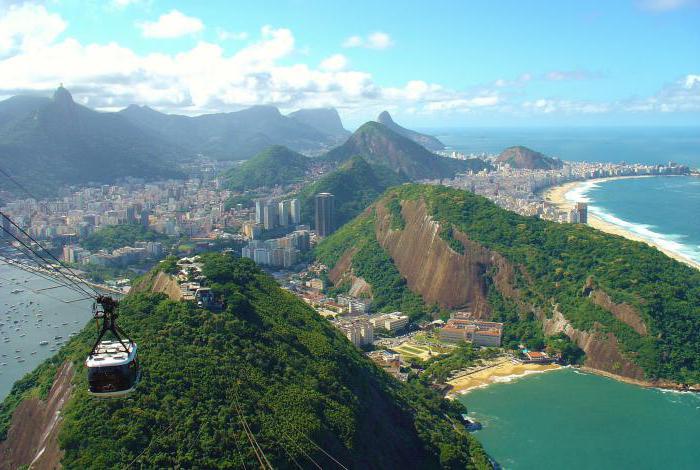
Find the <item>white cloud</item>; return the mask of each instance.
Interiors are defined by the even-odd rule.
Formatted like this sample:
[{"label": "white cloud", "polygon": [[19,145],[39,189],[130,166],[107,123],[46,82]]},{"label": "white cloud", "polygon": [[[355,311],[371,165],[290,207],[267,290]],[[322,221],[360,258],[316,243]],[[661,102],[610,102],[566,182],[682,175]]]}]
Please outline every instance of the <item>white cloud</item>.
[{"label": "white cloud", "polygon": [[340,54],[334,54],[325,59],[320,63],[319,68],[326,71],[339,71],[345,69],[348,63],[347,59],[344,55]]},{"label": "white cloud", "polygon": [[149,38],[174,38],[197,33],[205,28],[201,20],[195,17],[191,17],[184,14],[177,10],[173,10],[160,16],[156,22],[143,22],[136,24],[142,31],[143,36]]},{"label": "white cloud", "polygon": [[690,6],[698,6],[700,3],[698,0],[638,0],[637,2],[638,6],[645,10],[657,12],[664,12],[671,11]]},{"label": "white cloud", "polygon": [[389,34],[379,31],[368,34],[365,38],[356,35],[348,37],[342,44],[344,48],[351,48],[362,47],[372,49],[387,49],[393,45],[393,41]]},{"label": "white cloud", "polygon": [[583,70],[574,70],[568,71],[556,70],[548,72],[544,75],[544,79],[551,81],[574,81],[585,80],[595,78],[599,75]]},{"label": "white cloud", "polygon": [[142,0],[112,0],[110,4],[113,8],[118,9],[124,9],[130,6],[138,4],[142,2]]},{"label": "white cloud", "polygon": [[40,49],[50,44],[65,30],[67,25],[60,15],[49,13],[43,5],[24,3],[10,6],[0,17],[0,59],[20,53]]},{"label": "white cloud", "polygon": [[336,106],[348,118],[358,121],[366,119],[384,109],[417,115],[463,113],[533,115],[559,113],[563,114],[617,112],[653,112],[700,111],[700,74],[687,74],[648,97],[608,103],[559,99],[550,97],[530,96],[525,86],[532,80],[546,80],[545,75],[523,74],[515,79],[503,80],[466,90],[457,90],[422,80],[409,80],[400,85],[388,86],[376,82],[370,72],[352,69],[344,54],[332,54],[315,66],[302,63],[293,33],[289,29],[266,26],[232,51],[214,42],[200,41],[193,47],[174,53],[141,54],[115,43],[82,43],[73,38],[61,38],[67,23],[58,15],[50,14],[43,5],[24,4],[11,7],[0,19],[0,98],[28,92],[50,93],[62,81],[80,102],[101,110],[118,109],[132,103],[147,104],[163,111],[190,114],[231,111],[258,104],[276,105],[284,110],[312,107]]},{"label": "white cloud", "polygon": [[248,39],[249,35],[247,32],[236,32],[224,30],[219,28],[217,31],[217,36],[220,41],[234,40],[239,41]]}]

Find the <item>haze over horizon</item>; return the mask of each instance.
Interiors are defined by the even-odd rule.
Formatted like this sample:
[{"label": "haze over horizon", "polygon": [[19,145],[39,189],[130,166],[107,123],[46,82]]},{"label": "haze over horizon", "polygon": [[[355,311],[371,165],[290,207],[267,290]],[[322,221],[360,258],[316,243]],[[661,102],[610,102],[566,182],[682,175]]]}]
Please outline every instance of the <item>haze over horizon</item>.
[{"label": "haze over horizon", "polygon": [[694,125],[700,122],[700,4],[694,0],[647,0],[616,2],[506,2],[495,5],[488,2],[433,2],[428,9],[417,2],[372,4],[364,1],[338,7],[322,2],[289,1],[273,5],[246,4],[244,9],[216,1],[205,5],[141,0],[114,0],[100,4],[63,0],[52,2],[19,2],[0,0],[0,100],[19,94],[49,95],[60,82],[72,91],[77,102],[104,111],[117,110],[135,103],[165,112],[192,115],[235,110],[268,103],[288,112],[301,108],[336,107],[350,129],[388,109],[401,124],[426,127],[462,126],[583,125]]}]

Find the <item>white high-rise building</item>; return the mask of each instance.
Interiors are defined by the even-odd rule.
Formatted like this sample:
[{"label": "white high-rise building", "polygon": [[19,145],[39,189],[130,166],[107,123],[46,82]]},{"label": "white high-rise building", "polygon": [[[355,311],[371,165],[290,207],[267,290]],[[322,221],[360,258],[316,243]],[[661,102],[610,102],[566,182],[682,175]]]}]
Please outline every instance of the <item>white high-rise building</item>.
[{"label": "white high-rise building", "polygon": [[301,209],[299,200],[295,198],[290,201],[291,207],[291,220],[292,224],[297,225],[301,223],[301,218],[300,209]]}]

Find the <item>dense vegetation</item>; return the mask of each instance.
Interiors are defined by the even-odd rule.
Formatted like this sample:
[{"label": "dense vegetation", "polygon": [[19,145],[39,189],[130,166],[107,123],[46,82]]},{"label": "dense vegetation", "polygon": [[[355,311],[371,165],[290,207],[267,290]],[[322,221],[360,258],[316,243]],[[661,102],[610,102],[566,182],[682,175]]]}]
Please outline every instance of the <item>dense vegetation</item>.
[{"label": "dense vegetation", "polygon": [[[223,255],[206,255],[204,272],[216,294],[224,297],[227,307],[218,314],[196,308],[195,304],[170,301],[160,294],[140,293],[131,295],[122,302],[120,322],[138,343],[144,374],[136,392],[128,400],[95,400],[87,397],[83,366],[79,364],[75,390],[65,409],[59,440],[65,452],[62,463],[67,468],[120,468],[132,464],[144,468],[225,468],[256,467],[255,457],[242,430],[238,407],[273,467],[291,468],[296,461],[309,468],[307,454],[325,468],[334,465],[313,443],[317,444],[350,468],[484,468],[490,466],[478,443],[456,422],[462,406],[445,400],[416,381],[406,384],[395,381],[361,355],[341,334],[293,295],[279,289],[273,279],[259,270],[252,262]],[[88,349],[91,329],[87,329],[61,350],[62,357],[40,367],[49,369],[67,357],[80,363]],[[15,387],[3,406],[5,410],[46,383],[36,372]]]},{"label": "dense vegetation", "polygon": [[241,165],[230,169],[225,175],[227,188],[235,190],[249,190],[264,187],[282,186],[301,181],[311,166],[311,159],[280,145],[274,145],[261,152]]},{"label": "dense vegetation", "polygon": [[99,229],[90,235],[80,243],[82,247],[91,251],[104,250],[110,251],[125,246],[134,246],[136,241],[159,241],[163,242],[169,239],[167,236],[146,228],[141,225],[131,224],[120,224],[122,225],[107,226]]},{"label": "dense vegetation", "polygon": [[408,315],[414,320],[426,317],[429,313],[438,311],[436,306],[426,306],[421,296],[411,291],[387,252],[380,246],[374,235],[374,214],[368,214],[357,218],[344,226],[330,237],[321,242],[316,249],[315,254],[320,261],[331,267],[335,265],[343,254],[352,249],[354,253],[352,260],[352,268],[354,275],[362,278],[372,286],[373,310],[383,312],[400,311]]},{"label": "dense vegetation", "polygon": [[[438,186],[403,185],[390,191],[401,199],[422,198],[428,203],[430,215],[442,224],[450,224],[473,240],[505,256],[512,264],[524,267],[528,279],[519,276],[518,283],[523,302],[538,307],[551,316],[555,304],[576,329],[591,331],[596,328],[603,333],[614,333],[624,353],[643,368],[648,377],[669,379],[684,383],[700,383],[700,272],[674,260],[646,244],[603,233],[585,225],[575,224],[559,224],[530,217],[524,217],[500,208],[486,199],[469,193]],[[584,291],[586,284],[604,290],[616,303],[628,303],[639,312],[649,331],[649,335],[641,335],[593,302]],[[525,316],[524,334],[534,337],[533,318]]]},{"label": "dense vegetation", "polygon": [[384,125],[377,122],[370,121],[364,124],[342,145],[330,151],[322,158],[327,161],[338,163],[344,162],[359,154],[370,163],[383,165],[404,176],[413,180],[435,178],[452,178],[456,173],[471,170],[479,171],[489,165],[482,159],[459,160],[437,156],[412,140],[395,132]]},{"label": "dense vegetation", "polygon": [[357,156],[342,165],[336,170],[326,175],[317,181],[305,187],[299,194],[302,222],[314,225],[314,195],[323,192],[328,192],[334,195],[335,211],[335,224],[339,227],[356,216],[378,198],[389,187],[403,183],[407,180],[396,174],[386,167],[381,165],[372,165],[366,162],[362,157]]},{"label": "dense vegetation", "polygon": [[542,169],[546,170],[561,169],[564,163],[558,159],[549,157],[539,152],[535,151],[523,146],[514,146],[506,149],[497,157],[496,161],[502,163],[508,163],[512,168],[523,169]]}]

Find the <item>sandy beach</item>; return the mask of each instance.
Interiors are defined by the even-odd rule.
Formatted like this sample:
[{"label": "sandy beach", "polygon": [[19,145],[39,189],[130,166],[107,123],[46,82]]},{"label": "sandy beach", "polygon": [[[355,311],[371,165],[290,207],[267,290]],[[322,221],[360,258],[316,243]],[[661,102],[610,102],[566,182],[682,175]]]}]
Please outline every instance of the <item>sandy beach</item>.
[{"label": "sandy beach", "polygon": [[474,389],[483,387],[500,382],[508,382],[515,379],[529,375],[559,369],[561,366],[554,364],[523,364],[511,359],[501,359],[489,366],[458,378],[446,382],[454,388],[448,393],[448,398],[453,398],[460,394],[464,394]]},{"label": "sandy beach", "polygon": [[[589,211],[588,216],[588,225],[604,232],[624,237],[628,239],[643,242],[658,249],[670,257],[697,269],[700,269],[700,263],[660,246],[652,241],[642,237],[619,226],[606,221]],[[566,200],[566,194],[580,185],[586,183],[586,181],[578,181],[568,183],[548,189],[543,195],[544,199],[556,205],[563,210],[568,210],[572,207],[573,201]],[[596,179],[595,182],[598,183],[620,179],[654,177],[652,176],[631,176],[627,177],[616,177]]]}]

